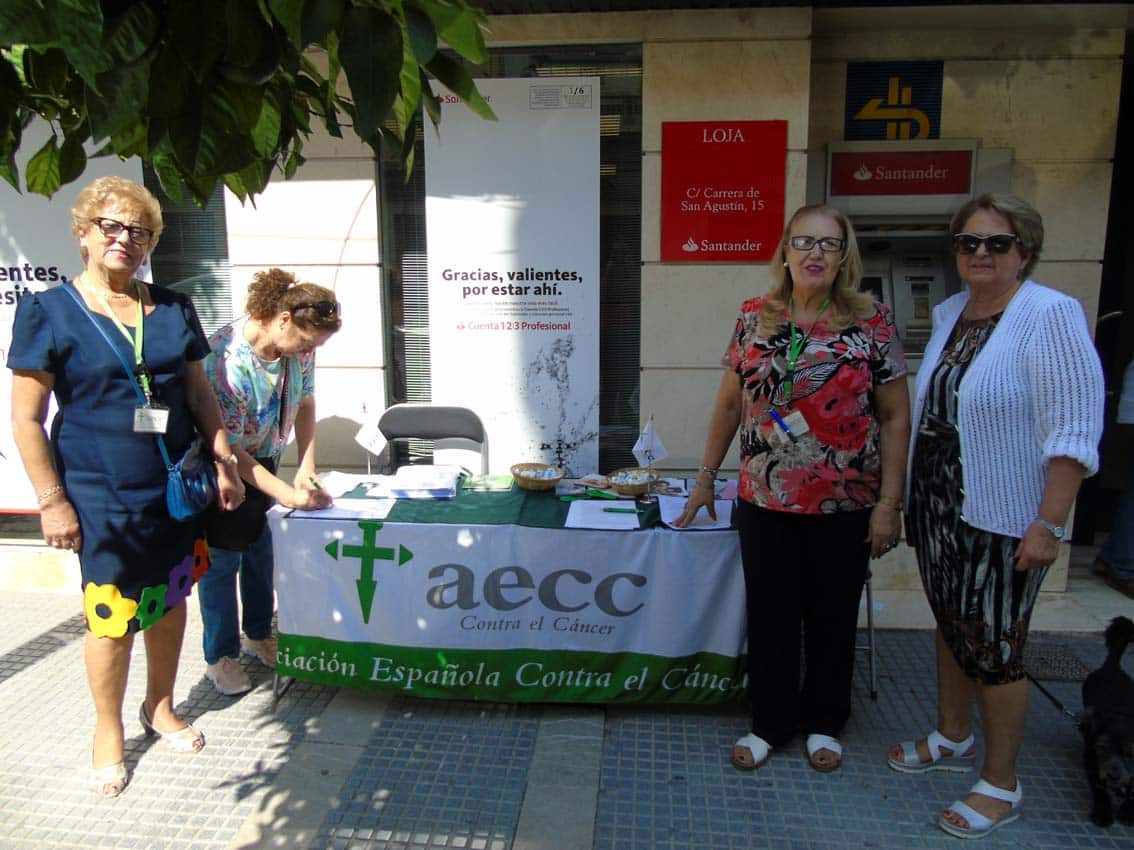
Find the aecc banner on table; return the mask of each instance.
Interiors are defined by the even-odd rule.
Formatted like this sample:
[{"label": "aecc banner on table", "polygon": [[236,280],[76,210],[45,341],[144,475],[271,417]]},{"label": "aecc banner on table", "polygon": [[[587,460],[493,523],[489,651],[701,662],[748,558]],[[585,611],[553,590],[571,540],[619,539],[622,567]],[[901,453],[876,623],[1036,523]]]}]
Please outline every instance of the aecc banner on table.
[{"label": "aecc banner on table", "polygon": [[279,673],[336,685],[399,691],[419,696],[518,701],[567,701],[716,702],[737,699],[744,689],[744,593],[735,535],[652,530],[616,535],[603,532],[492,526],[389,525],[376,520],[341,521],[295,520],[273,516],[280,640]]}]

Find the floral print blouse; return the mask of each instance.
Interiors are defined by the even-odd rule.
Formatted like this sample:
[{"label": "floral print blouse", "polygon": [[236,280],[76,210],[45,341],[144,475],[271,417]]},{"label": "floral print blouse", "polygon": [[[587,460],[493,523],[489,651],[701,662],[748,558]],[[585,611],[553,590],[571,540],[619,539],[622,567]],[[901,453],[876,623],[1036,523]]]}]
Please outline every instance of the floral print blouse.
[{"label": "floral print blouse", "polygon": [[[212,349],[205,362],[206,374],[219,403],[230,444],[239,445],[254,456],[278,458],[286,445],[302,399],[314,394],[314,354],[285,357],[272,361],[261,360],[244,337],[244,326],[249,317],[244,316],[215,332],[208,340]],[[283,388],[280,383],[285,371],[287,376],[286,409],[281,417],[280,410]]]},{"label": "floral print blouse", "polygon": [[[873,507],[882,481],[878,421],[874,413],[873,390],[878,385],[904,378],[908,371],[901,342],[888,307],[876,302],[874,314],[840,331],[831,330],[824,316],[811,326],[796,326],[796,335],[806,334],[806,344],[796,363],[793,383],[786,383],[791,334],[786,320],[770,338],[760,335],[759,319],[766,297],[757,297],[744,302],[722,364],[738,373],[742,391],[740,430],[741,469],[738,495],[759,508],[805,514],[827,514]],[[772,409],[797,437],[793,443],[777,424]]]}]

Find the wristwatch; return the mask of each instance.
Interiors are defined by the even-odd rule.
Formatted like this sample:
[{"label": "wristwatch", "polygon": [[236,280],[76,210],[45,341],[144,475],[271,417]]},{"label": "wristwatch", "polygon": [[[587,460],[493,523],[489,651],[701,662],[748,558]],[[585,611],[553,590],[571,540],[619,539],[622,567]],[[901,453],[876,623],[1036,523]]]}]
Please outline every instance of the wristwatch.
[{"label": "wristwatch", "polygon": [[1049,522],[1041,517],[1038,517],[1036,521],[1054,536],[1058,541],[1062,541],[1066,534],[1066,527]]},{"label": "wristwatch", "polygon": [[238,458],[233,452],[228,455],[215,455],[215,462],[224,465],[230,465],[234,467],[238,466]]}]

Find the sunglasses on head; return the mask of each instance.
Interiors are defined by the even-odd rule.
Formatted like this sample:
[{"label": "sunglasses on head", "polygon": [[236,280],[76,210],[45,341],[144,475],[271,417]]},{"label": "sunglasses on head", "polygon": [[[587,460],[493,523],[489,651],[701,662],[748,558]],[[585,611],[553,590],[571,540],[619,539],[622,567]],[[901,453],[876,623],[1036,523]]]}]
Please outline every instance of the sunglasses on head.
[{"label": "sunglasses on head", "polygon": [[974,254],[983,243],[989,253],[1000,254],[1006,254],[1011,251],[1014,246],[1022,242],[1015,234],[996,234],[984,237],[966,233],[958,233],[953,238],[953,246],[956,253],[961,254]]},{"label": "sunglasses on head", "polygon": [[312,310],[316,312],[319,317],[326,319],[334,318],[338,317],[340,310],[340,304],[336,301],[319,301],[297,306],[291,311],[294,314],[304,310]]},{"label": "sunglasses on head", "polygon": [[842,250],[845,244],[845,240],[833,237],[816,238],[812,236],[801,235],[792,237],[787,240],[787,244],[791,247],[800,251],[811,251],[817,243],[822,252],[837,252]]},{"label": "sunglasses on head", "polygon": [[104,238],[115,239],[125,230],[128,234],[129,241],[137,245],[145,245],[150,242],[154,234],[153,230],[140,226],[129,226],[113,219],[100,217],[91,219],[98,227]]}]

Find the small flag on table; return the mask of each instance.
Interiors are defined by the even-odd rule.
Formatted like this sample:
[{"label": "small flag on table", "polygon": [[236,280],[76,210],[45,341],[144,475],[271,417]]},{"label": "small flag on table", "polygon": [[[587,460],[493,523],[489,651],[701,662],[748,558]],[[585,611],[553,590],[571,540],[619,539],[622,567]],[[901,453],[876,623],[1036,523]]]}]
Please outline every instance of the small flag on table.
[{"label": "small flag on table", "polygon": [[632,449],[632,453],[641,466],[649,468],[659,461],[667,457],[668,453],[653,426],[652,416],[645,426],[640,436]]}]

